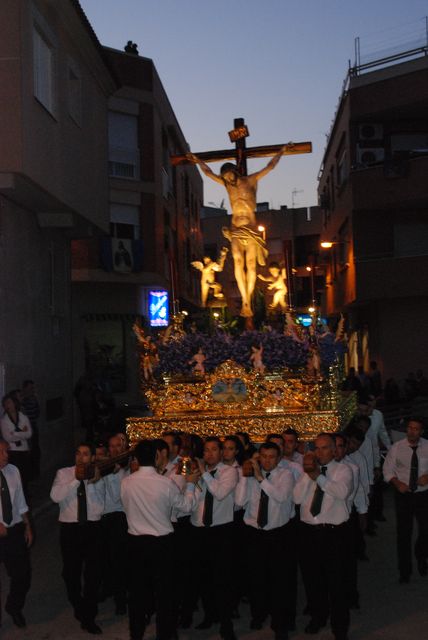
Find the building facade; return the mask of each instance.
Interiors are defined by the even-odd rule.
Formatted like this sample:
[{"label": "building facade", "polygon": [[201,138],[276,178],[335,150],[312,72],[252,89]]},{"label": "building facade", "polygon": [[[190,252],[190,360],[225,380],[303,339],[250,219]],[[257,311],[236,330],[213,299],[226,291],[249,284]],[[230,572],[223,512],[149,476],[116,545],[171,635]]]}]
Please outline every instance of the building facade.
[{"label": "building facade", "polygon": [[189,264],[200,253],[201,236],[199,219],[203,196],[202,179],[194,165],[171,167],[170,155],[187,153],[188,146],[152,60],[135,54],[104,48],[104,55],[119,86],[108,102],[108,162],[109,202],[105,212],[108,232],[74,241],[72,261],[73,299],[74,368],[76,379],[83,373],[88,373],[115,395],[117,400],[136,403],[141,400],[137,346],[132,327],[136,319],[147,325],[149,314],[149,293],[154,290],[168,292],[171,311],[174,305],[191,310],[200,303],[199,281]]},{"label": "building facade", "polygon": [[69,452],[72,440],[72,392],[70,242],[73,237],[90,233],[93,228],[107,228],[108,186],[105,163],[108,148],[107,125],[107,97],[115,90],[115,82],[107,67],[99,44],[77,3],[48,0],[6,0],[0,4],[0,93],[0,254],[1,258],[0,283],[1,298],[0,307],[0,374],[1,393],[20,387],[23,379],[33,379],[37,385],[42,411],[40,423],[40,440],[43,467],[59,464],[65,452]]},{"label": "building facade", "polygon": [[428,346],[428,337],[425,328],[428,321],[428,184],[425,178],[428,168],[428,59],[423,49],[413,59],[408,60],[405,51],[400,59],[380,61],[352,69],[342,96],[325,152],[319,178],[319,198],[323,213],[322,240],[334,243],[324,253],[327,266],[324,312],[332,317],[344,310],[348,318],[348,334],[351,338],[350,364],[367,366],[369,359],[376,360],[386,378],[403,379],[409,371],[424,367],[423,356]]},{"label": "building facade", "polygon": [[20,387],[24,378],[36,381],[41,406],[40,435],[43,468],[58,466],[69,458],[80,417],[72,393],[78,379],[87,373],[96,384],[118,393],[119,401],[135,402],[140,398],[137,349],[132,324],[148,315],[148,290],[168,291],[170,297],[191,308],[199,303],[198,279],[187,266],[200,252],[199,208],[202,202],[202,180],[194,166],[171,169],[169,154],[186,152],[188,147],[152,61],[102,47],[77,0],[4,0],[0,5],[0,142],[0,296],[0,394]]}]

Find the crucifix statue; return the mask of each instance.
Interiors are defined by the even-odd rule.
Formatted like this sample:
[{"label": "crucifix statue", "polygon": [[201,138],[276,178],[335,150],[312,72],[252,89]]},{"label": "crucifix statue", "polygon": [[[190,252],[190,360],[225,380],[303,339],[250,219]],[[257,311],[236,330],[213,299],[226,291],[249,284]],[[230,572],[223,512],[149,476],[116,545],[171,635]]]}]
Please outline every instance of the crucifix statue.
[{"label": "crucifix statue", "polygon": [[[231,249],[234,262],[234,273],[242,301],[241,316],[251,319],[253,315],[251,300],[257,277],[257,264],[264,266],[268,254],[263,237],[258,233],[256,225],[256,198],[258,181],[272,170],[278,163],[282,155],[312,152],[311,143],[307,142],[261,147],[246,148],[245,139],[249,134],[243,118],[234,120],[234,128],[229,134],[231,141],[236,143],[236,149],[194,154],[189,152],[184,156],[172,156],[171,160],[173,165],[192,162],[198,165],[207,177],[223,185],[227,189],[232,211],[232,219],[230,228],[223,228],[223,234],[231,243]],[[266,167],[252,174],[247,174],[246,160],[250,157],[265,157],[273,156]],[[236,160],[236,165],[228,162],[221,167],[219,175],[215,174],[206,163],[232,158]],[[251,325],[251,320],[246,324]]]}]

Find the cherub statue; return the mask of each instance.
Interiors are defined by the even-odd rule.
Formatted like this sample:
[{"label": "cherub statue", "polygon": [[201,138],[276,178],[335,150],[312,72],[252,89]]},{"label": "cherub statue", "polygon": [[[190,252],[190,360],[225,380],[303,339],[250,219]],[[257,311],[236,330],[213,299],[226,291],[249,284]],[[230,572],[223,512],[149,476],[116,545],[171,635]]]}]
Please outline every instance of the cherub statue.
[{"label": "cherub statue", "polygon": [[203,258],[203,262],[199,261],[194,261],[190,264],[195,268],[201,271],[201,292],[202,306],[205,307],[207,302],[210,289],[212,289],[215,298],[223,298],[222,287],[220,284],[215,281],[215,273],[223,271],[224,264],[228,251],[227,247],[223,247],[220,252],[220,256],[217,262],[212,261],[210,257],[206,256]]},{"label": "cherub statue", "polygon": [[263,347],[261,344],[259,347],[253,346],[251,347],[252,353],[250,356],[250,361],[252,361],[254,370],[263,374],[265,370],[265,366],[262,359],[263,353]]},{"label": "cherub statue", "polygon": [[205,370],[204,363],[206,359],[206,357],[203,352],[201,346],[198,351],[192,358],[189,362],[189,364],[191,364],[195,363],[193,367],[193,372],[196,373],[203,375],[205,374]]},{"label": "cherub statue", "polygon": [[285,301],[285,297],[287,293],[286,276],[286,272],[285,268],[281,268],[277,262],[272,262],[269,266],[269,272],[272,277],[266,277],[259,274],[258,278],[263,281],[272,283],[268,287],[268,291],[275,291],[272,302],[269,306],[269,309],[274,309],[279,305],[284,313],[287,311],[287,305]]},{"label": "cherub statue", "polygon": [[303,342],[301,335],[300,328],[295,323],[291,313],[287,312],[285,315],[284,335],[290,337],[294,340],[299,342]]}]

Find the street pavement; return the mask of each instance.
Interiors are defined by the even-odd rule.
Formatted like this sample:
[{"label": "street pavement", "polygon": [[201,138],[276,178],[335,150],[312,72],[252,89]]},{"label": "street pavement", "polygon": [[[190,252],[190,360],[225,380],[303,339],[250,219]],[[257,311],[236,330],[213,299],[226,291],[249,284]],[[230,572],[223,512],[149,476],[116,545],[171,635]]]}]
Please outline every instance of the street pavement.
[{"label": "street pavement", "polygon": [[[395,550],[394,519],[391,490],[386,491],[385,507],[386,523],[378,523],[378,536],[368,539],[369,562],[359,563],[361,611],[351,611],[350,640],[425,640],[428,636],[428,578],[421,578],[416,572],[408,585],[399,585],[396,567]],[[49,489],[45,480],[34,490],[33,507],[35,518],[36,539],[32,550],[33,582],[24,611],[28,626],[24,631],[14,627],[8,614],[4,612],[0,636],[1,640],[33,640],[88,639],[91,635],[81,630],[66,599],[64,585],[61,578],[61,567],[58,538],[57,510],[47,499]],[[106,640],[128,640],[127,616],[119,618],[114,615],[114,605],[112,599],[100,604],[99,615],[97,619],[103,630],[102,638]],[[235,621],[235,630],[239,639],[250,640],[273,640],[274,634],[267,625],[260,631],[250,631],[248,605],[240,605],[241,618]],[[290,640],[307,640],[312,637],[316,640],[332,640],[333,636],[327,627],[316,636],[305,635],[303,629],[309,618],[299,615],[297,621],[297,631],[290,634]],[[219,640],[218,625],[207,631],[179,630],[180,640]],[[3,607],[8,587],[8,579],[2,566],[0,573]],[[155,640],[155,629],[153,623],[146,631],[145,640]],[[221,570],[234,570],[233,558],[226,558]],[[299,585],[299,612],[305,604],[301,586]],[[196,624],[201,618],[201,613],[197,612],[194,619]],[[177,581],[177,575],[170,578]]]}]

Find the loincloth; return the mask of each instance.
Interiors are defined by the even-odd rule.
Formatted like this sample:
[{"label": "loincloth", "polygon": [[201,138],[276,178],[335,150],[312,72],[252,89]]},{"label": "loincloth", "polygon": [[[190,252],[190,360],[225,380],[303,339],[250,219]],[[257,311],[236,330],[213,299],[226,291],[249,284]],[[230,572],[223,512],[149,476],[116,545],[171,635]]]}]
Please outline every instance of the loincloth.
[{"label": "loincloth", "polygon": [[256,253],[257,262],[260,266],[264,266],[266,263],[266,259],[268,255],[268,251],[266,247],[266,244],[262,237],[254,230],[248,227],[242,226],[244,227],[232,227],[234,228],[223,227],[222,230],[223,236],[231,242],[234,240],[238,240],[244,251],[251,244],[256,245],[257,255]]}]

